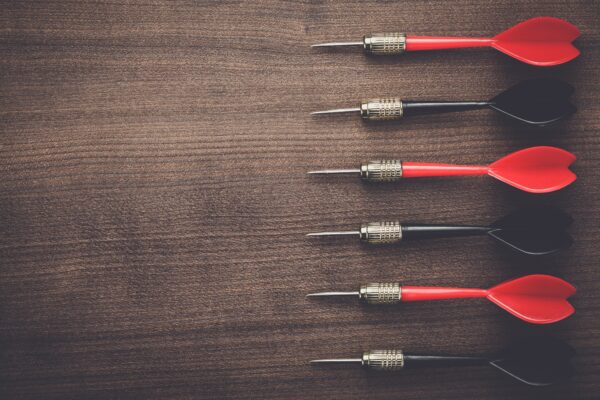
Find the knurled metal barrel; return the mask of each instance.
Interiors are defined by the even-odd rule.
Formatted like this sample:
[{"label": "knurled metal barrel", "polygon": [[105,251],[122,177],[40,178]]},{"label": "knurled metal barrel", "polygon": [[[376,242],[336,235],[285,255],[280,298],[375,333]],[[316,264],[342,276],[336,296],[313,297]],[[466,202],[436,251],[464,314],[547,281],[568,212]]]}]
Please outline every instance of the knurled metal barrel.
[{"label": "knurled metal barrel", "polygon": [[362,360],[362,365],[371,369],[385,371],[392,371],[402,369],[404,366],[404,358],[402,350],[372,350],[363,353]]},{"label": "knurled metal barrel", "polygon": [[362,224],[360,230],[360,239],[371,244],[384,244],[398,242],[402,240],[402,231],[401,224],[397,221],[384,221],[380,222],[371,222]]},{"label": "knurled metal barrel", "polygon": [[382,98],[380,99],[370,99],[362,101],[360,107],[360,114],[363,119],[368,120],[397,120],[402,118],[403,114],[403,105],[401,99],[397,98]]},{"label": "knurled metal barrel", "polygon": [[406,48],[406,36],[404,33],[390,32],[386,32],[382,33],[373,33],[363,36],[363,44],[365,52],[375,55],[391,55],[400,54],[404,52]]},{"label": "knurled metal barrel", "polygon": [[393,304],[401,302],[401,286],[397,283],[369,283],[361,285],[359,292],[359,299],[369,304]]},{"label": "knurled metal barrel", "polygon": [[389,182],[398,180],[402,178],[402,162],[399,160],[373,160],[361,165],[360,170],[361,178],[368,181]]}]

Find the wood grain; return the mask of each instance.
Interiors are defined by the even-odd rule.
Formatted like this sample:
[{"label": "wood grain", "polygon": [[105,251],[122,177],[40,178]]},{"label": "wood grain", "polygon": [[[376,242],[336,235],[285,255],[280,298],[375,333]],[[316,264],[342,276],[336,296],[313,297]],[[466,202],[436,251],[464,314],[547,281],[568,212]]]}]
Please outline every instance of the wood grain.
[{"label": "wood grain", "polygon": [[[334,2],[330,1],[1,1],[0,12],[0,397],[8,399],[195,398],[530,399],[600,398],[600,292],[598,268],[600,231],[599,147],[600,115],[598,70],[600,37],[598,4],[587,1]],[[329,243],[304,240],[305,232],[331,228],[352,228],[362,221],[393,218],[423,222],[487,223],[522,204],[555,204],[571,212],[576,221],[571,232],[577,242],[571,250],[547,260],[518,259],[487,240],[442,240],[373,249],[351,241]],[[546,272],[563,277],[578,286],[575,316],[552,326],[528,326],[483,301],[434,302],[395,308],[368,308],[349,302],[309,302],[303,294],[320,289],[349,289],[364,281],[398,280],[412,284],[486,286],[529,272]],[[400,58],[368,58],[357,52],[313,52],[308,45],[330,39],[354,39],[369,31],[403,30],[416,34],[491,35],[536,14],[563,17],[581,28],[581,57],[565,66],[535,69],[486,49],[411,54]],[[545,196],[525,195],[490,179],[418,180],[391,186],[364,185],[353,179],[312,179],[304,173],[311,168],[352,166],[363,160],[380,157],[483,164],[514,150],[536,144],[559,145],[577,154],[578,182],[565,190]],[[371,347],[460,354],[493,352],[517,337],[544,332],[565,339],[578,349],[575,379],[551,388],[530,388],[518,384],[492,370],[473,368],[379,375],[352,368],[313,368],[306,361],[323,356],[354,356]],[[418,99],[485,99],[526,77],[555,76],[574,84],[579,112],[570,120],[542,132],[516,125],[489,111],[411,119],[399,124],[365,125],[355,118],[310,119],[309,111],[348,105],[365,97],[396,95]]]}]

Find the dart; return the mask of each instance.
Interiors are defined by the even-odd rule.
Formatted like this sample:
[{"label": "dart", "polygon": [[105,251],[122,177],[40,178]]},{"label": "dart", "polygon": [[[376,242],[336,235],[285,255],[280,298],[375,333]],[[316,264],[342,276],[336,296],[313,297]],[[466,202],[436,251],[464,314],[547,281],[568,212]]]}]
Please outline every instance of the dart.
[{"label": "dart", "polygon": [[541,146],[523,149],[508,155],[487,166],[412,162],[407,162],[396,160],[377,160],[362,164],[359,168],[353,169],[325,170],[311,171],[307,174],[316,175],[343,174],[355,174],[367,181],[396,181],[402,178],[457,176],[488,175],[521,190],[532,193],[546,193],[559,190],[576,180],[576,176],[568,167],[577,159],[574,155],[564,150],[554,147]]},{"label": "dart", "polygon": [[373,350],[364,352],[361,358],[329,359],[322,359],[309,361],[314,365],[339,364],[353,364],[360,365],[365,368],[380,371],[395,371],[414,368],[431,367],[483,366],[488,365],[525,384],[536,386],[545,386],[566,380],[573,375],[573,370],[570,360],[575,354],[574,349],[561,340],[551,337],[541,336],[539,337],[531,337],[516,343],[497,354],[489,356],[459,356],[437,355],[414,355],[398,350]]},{"label": "dart", "polygon": [[363,36],[363,41],[326,43],[311,45],[316,48],[355,47],[362,47],[366,53],[376,55],[394,55],[412,51],[433,50],[476,47],[491,47],[522,62],[537,66],[552,66],[565,63],[577,57],[581,52],[571,44],[580,34],[578,28],[564,20],[551,17],[537,17],[522,22],[491,38],[413,36],[402,33],[374,33]]},{"label": "dart", "polygon": [[306,296],[311,297],[342,296],[353,296],[368,304],[390,304],[406,302],[463,298],[486,298],[513,315],[527,322],[537,324],[549,324],[565,319],[574,312],[574,308],[566,299],[577,292],[575,287],[563,280],[553,276],[537,274],[525,276],[504,282],[489,289],[442,287],[402,286],[398,283],[371,283],[362,285],[358,291],[346,292],[327,292],[313,293]]},{"label": "dart", "polygon": [[488,101],[462,101],[458,102],[446,101],[409,101],[396,98],[385,98],[364,100],[356,108],[344,108],[313,112],[312,115],[316,116],[353,113],[360,115],[362,119],[367,121],[382,120],[399,120],[406,117],[436,113],[444,113],[489,108],[520,122],[536,126],[545,126],[556,122],[567,117],[575,112],[576,108],[568,100],[574,91],[572,86],[559,80],[550,78],[541,78],[524,81],[506,90]]},{"label": "dart", "polygon": [[327,232],[309,233],[308,237],[329,237],[346,236],[355,237],[369,244],[387,244],[410,240],[450,237],[487,236],[506,246],[511,249],[523,254],[537,256],[552,254],[558,251],[568,248],[572,243],[572,238],[565,230],[572,222],[572,218],[560,210],[549,207],[531,207],[516,211],[500,219],[488,226],[440,225],[431,225],[407,223],[401,223],[397,221],[363,223],[358,230],[352,231]]}]

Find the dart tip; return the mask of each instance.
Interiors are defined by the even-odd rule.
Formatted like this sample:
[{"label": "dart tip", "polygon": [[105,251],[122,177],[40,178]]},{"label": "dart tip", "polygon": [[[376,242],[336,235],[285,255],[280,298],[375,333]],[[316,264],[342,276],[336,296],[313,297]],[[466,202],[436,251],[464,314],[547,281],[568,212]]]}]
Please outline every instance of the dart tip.
[{"label": "dart tip", "polygon": [[350,108],[330,109],[328,110],[311,112],[310,115],[315,116],[326,115],[337,114],[352,113],[356,113],[362,111],[357,107],[352,107],[354,108]]},{"label": "dart tip", "polygon": [[362,365],[362,359],[320,359],[312,360],[308,363],[313,364],[321,364],[342,363],[361,363]]},{"label": "dart tip", "polygon": [[311,48],[333,47],[337,47],[356,46],[363,46],[363,42],[359,42],[332,42],[315,44],[311,45]]},{"label": "dart tip", "polygon": [[340,169],[336,170],[322,170],[308,171],[309,176],[310,175],[315,175],[336,174],[360,174],[360,169]]},{"label": "dart tip", "polygon": [[336,236],[360,236],[360,232],[358,231],[339,231],[335,232],[319,232],[309,233],[305,235],[308,237],[315,237]]},{"label": "dart tip", "polygon": [[320,292],[307,294],[306,297],[321,297],[340,296],[360,296],[360,293],[357,291],[353,291],[351,292]]}]

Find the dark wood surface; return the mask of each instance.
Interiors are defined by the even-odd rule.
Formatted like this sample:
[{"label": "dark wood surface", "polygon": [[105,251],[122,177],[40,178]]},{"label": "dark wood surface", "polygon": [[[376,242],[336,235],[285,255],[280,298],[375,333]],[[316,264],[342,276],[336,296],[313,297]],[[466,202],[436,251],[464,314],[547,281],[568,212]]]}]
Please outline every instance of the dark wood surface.
[{"label": "dark wood surface", "polygon": [[[246,2],[116,1],[2,1],[0,7],[0,393],[2,399],[162,398],[565,399],[600,398],[599,171],[599,3],[588,1],[327,2],[263,1]],[[573,249],[546,260],[521,259],[488,240],[442,240],[373,249],[352,241],[322,242],[305,240],[304,233],[331,228],[354,228],[362,221],[393,218],[407,221],[487,223],[523,204],[559,205],[575,217]],[[391,308],[365,308],[352,301],[308,301],[303,295],[314,290],[354,288],[363,281],[400,281],[411,284],[484,287],[530,272],[544,272],[563,277],[578,286],[575,316],[552,326],[529,326],[482,300],[434,302]],[[489,36],[537,14],[563,17],[581,28],[581,58],[557,68],[535,69],[488,49],[422,53],[396,58],[367,58],[359,52],[317,52],[308,45],[331,39],[355,39],[370,31],[400,30],[418,34]],[[576,153],[577,183],[552,195],[528,195],[488,178],[414,180],[386,186],[365,185],[354,179],[311,179],[304,173],[311,168],[354,166],[362,160],[382,157],[445,162],[486,163],[516,149],[539,144],[558,145]],[[544,132],[516,125],[489,111],[411,119],[398,124],[365,125],[358,118],[310,119],[309,111],[352,104],[362,98],[389,95],[418,99],[486,99],[524,78],[556,76],[574,84],[579,114]],[[313,368],[306,362],[315,357],[352,357],[369,348],[401,348],[410,352],[492,353],[518,337],[544,332],[565,339],[578,349],[574,380],[551,388],[527,388],[488,368],[438,369],[378,375],[355,368]]]}]

